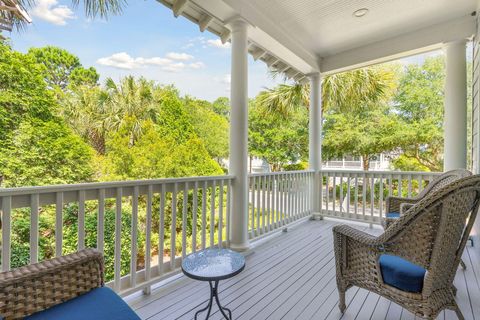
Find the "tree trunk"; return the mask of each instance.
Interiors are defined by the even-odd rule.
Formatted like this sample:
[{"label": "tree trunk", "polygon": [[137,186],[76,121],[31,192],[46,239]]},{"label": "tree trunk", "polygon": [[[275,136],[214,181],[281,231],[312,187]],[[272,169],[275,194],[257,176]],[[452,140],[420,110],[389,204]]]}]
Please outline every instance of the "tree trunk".
[{"label": "tree trunk", "polygon": [[364,171],[368,171],[369,169],[370,162],[369,155],[363,155],[362,158],[362,163],[363,169]]}]

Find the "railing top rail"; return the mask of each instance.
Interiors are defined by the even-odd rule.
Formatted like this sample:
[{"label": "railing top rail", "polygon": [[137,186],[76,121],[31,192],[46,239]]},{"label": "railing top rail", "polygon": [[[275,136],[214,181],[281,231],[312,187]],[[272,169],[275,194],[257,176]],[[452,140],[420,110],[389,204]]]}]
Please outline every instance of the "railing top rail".
[{"label": "railing top rail", "polygon": [[329,169],[322,169],[318,172],[323,173],[332,173],[353,174],[357,174],[380,175],[391,175],[395,176],[402,175],[409,175],[416,176],[420,175],[427,176],[434,176],[442,174],[441,172],[433,172],[411,171],[383,171],[371,170],[367,171],[363,170],[349,170]]},{"label": "railing top rail", "polygon": [[225,175],[223,176],[208,176],[192,177],[170,178],[155,179],[135,180],[104,182],[98,182],[74,184],[66,184],[56,185],[40,186],[9,188],[0,188],[0,197],[8,196],[27,195],[25,194],[40,193],[65,192],[70,191],[91,190],[112,188],[142,186],[167,184],[191,182],[197,182],[219,180],[234,180],[234,175]]},{"label": "railing top rail", "polygon": [[249,177],[264,176],[284,175],[290,174],[307,173],[313,173],[316,171],[312,170],[299,170],[295,171],[285,171],[275,172],[257,173],[252,173],[248,175]]}]

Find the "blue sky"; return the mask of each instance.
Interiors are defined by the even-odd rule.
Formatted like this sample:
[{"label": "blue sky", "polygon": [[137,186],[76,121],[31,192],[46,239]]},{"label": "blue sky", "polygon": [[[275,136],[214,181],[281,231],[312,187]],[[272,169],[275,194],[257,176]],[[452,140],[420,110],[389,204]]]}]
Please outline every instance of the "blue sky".
[{"label": "blue sky", "polygon": [[[97,19],[92,21],[84,17],[82,6],[77,11],[70,8],[71,1],[58,0],[37,0],[38,6],[30,11],[33,21],[26,31],[11,34],[12,44],[15,49],[25,52],[31,47],[39,47],[47,45],[54,45],[64,48],[80,57],[82,64],[87,67],[94,66],[101,75],[101,81],[110,76],[115,80],[130,74],[145,77],[163,84],[173,84],[179,88],[182,93],[209,100],[213,100],[221,96],[229,96],[230,52],[229,45],[223,46],[216,36],[208,32],[201,33],[196,25],[182,17],[174,18],[171,10],[153,0],[141,1],[130,1],[122,16],[111,16],[107,22]],[[268,76],[266,65],[260,61],[255,62],[249,57],[249,96],[254,97],[262,88],[272,86],[277,82]]]},{"label": "blue sky", "polygon": [[[93,21],[85,18],[82,7],[75,10],[70,7],[71,0],[36,0],[37,6],[29,11],[34,21],[25,31],[11,34],[12,44],[15,49],[25,52],[31,47],[39,47],[53,45],[64,48],[80,57],[82,64],[86,67],[94,66],[101,75],[101,81],[110,76],[116,81],[127,75],[143,76],[162,84],[173,84],[180,89],[181,93],[212,101],[221,96],[229,96],[230,52],[229,44],[223,46],[217,36],[207,32],[201,33],[196,25],[182,17],[174,18],[171,10],[153,0],[144,0],[129,1],[122,15],[110,17],[108,21],[97,19]],[[272,87],[282,79],[271,79],[263,62],[255,62],[249,56],[249,96],[254,98],[264,87]],[[441,52],[434,52],[401,60],[403,64],[422,63],[427,56],[441,54]]]}]

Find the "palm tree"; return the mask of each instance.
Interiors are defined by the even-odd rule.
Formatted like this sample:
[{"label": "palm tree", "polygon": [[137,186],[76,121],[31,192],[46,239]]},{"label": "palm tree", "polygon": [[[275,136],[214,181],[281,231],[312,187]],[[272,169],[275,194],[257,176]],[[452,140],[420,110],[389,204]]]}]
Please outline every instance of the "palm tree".
[{"label": "palm tree", "polygon": [[120,84],[116,84],[110,77],[106,82],[105,87],[107,94],[104,103],[108,106],[110,117],[110,129],[117,130],[124,125],[129,125],[130,143],[132,146],[142,133],[142,126],[145,120],[150,120],[156,123],[159,107],[159,101],[155,94],[156,87],[152,81],[149,81],[144,78],[135,79],[133,76],[127,76],[121,80]]},{"label": "palm tree", "polygon": [[112,122],[113,118],[108,106],[105,102],[108,98],[106,92],[97,87],[93,88],[82,86],[78,86],[75,90],[64,96],[64,100],[60,111],[61,115],[74,131],[83,138],[100,154],[105,154],[106,148],[106,136],[108,131],[112,126]]},{"label": "palm tree", "polygon": [[[322,112],[333,110],[337,110],[343,112],[356,109],[379,101],[388,98],[395,81],[394,73],[391,69],[376,67],[370,67],[326,76],[322,80]],[[261,106],[268,112],[287,117],[290,112],[300,107],[308,107],[310,98],[310,84],[295,83],[291,85],[287,84],[282,84],[274,88],[262,91],[257,98],[257,102]]]},{"label": "palm tree", "polygon": [[[102,18],[108,18],[109,14],[117,15],[122,13],[123,9],[127,5],[127,0],[72,0],[72,6],[77,7],[82,1],[84,6],[84,10],[87,17],[92,18],[99,16]],[[25,18],[11,11],[5,10],[0,10],[0,17],[6,21],[10,21],[14,28],[18,30],[24,29],[28,23]],[[18,5],[22,10],[28,13],[29,10],[36,5],[36,0],[3,0],[7,5],[12,6]]]}]

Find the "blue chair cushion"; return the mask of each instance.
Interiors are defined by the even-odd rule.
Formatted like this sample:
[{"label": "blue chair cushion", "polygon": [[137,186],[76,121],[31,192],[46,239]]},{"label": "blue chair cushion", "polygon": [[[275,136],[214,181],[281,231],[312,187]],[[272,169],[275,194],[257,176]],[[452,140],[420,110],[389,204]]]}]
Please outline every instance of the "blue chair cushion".
[{"label": "blue chair cushion", "polygon": [[425,269],[406,260],[397,256],[384,254],[380,256],[379,263],[383,280],[387,284],[401,290],[414,293],[420,293],[423,288],[423,284],[426,271]]},{"label": "blue chair cushion", "polygon": [[400,218],[400,213],[398,212],[388,212],[390,213],[386,213],[386,217],[392,219],[396,219]]},{"label": "blue chair cushion", "polygon": [[24,319],[30,320],[87,320],[141,320],[121,297],[120,298],[112,289],[104,287],[93,289],[93,290],[87,293],[65,302],[43,311],[34,314]]}]

